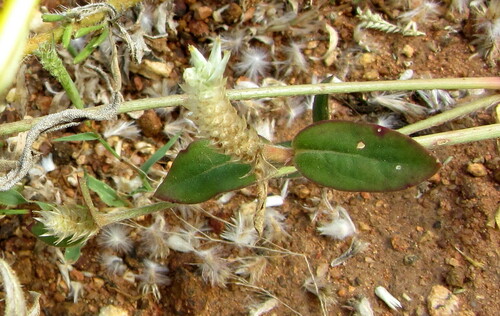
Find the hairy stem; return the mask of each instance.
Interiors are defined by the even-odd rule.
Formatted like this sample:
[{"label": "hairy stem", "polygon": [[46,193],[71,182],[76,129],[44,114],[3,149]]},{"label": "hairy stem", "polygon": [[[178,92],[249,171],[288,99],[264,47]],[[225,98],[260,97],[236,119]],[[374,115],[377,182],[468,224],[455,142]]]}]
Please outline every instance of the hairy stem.
[{"label": "hairy stem", "polygon": [[[239,100],[269,97],[339,93],[366,92],[370,91],[436,89],[500,89],[500,77],[487,77],[483,78],[437,79],[423,79],[400,81],[401,80],[391,81],[363,82],[339,83],[311,84],[280,87],[269,87],[250,89],[235,89],[227,91],[227,95],[230,100]],[[151,98],[124,102],[119,106],[118,113],[124,113],[134,111],[181,105],[185,104],[188,100],[188,96],[184,94],[182,95],[175,95],[157,98]],[[0,125],[0,136],[29,130],[41,118],[26,120]],[[101,106],[90,108],[85,111],[98,111]]]},{"label": "hairy stem", "polygon": [[101,213],[98,215],[99,219],[99,223],[103,226],[125,220],[136,218],[145,215],[164,210],[176,206],[176,204],[167,202],[161,202],[138,208],[130,209],[126,209],[121,211],[110,213]]}]

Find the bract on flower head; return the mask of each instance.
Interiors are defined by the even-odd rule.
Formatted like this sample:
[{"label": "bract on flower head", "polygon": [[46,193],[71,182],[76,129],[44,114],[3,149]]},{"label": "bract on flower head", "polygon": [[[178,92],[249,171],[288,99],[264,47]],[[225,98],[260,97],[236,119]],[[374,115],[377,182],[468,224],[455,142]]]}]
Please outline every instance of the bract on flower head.
[{"label": "bract on flower head", "polygon": [[189,47],[191,55],[191,64],[194,66],[185,70],[183,77],[187,84],[192,88],[201,90],[220,83],[223,79],[223,74],[229,59],[230,55],[228,51],[225,51],[222,55],[221,42],[220,38],[217,38],[214,42],[212,50],[208,60],[193,46]]}]

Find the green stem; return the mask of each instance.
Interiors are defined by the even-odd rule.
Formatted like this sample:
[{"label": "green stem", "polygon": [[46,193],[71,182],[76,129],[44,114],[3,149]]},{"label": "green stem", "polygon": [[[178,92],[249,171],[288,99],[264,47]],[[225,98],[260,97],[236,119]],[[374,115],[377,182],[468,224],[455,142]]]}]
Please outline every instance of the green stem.
[{"label": "green stem", "polygon": [[423,136],[415,137],[413,139],[425,147],[429,149],[440,147],[466,143],[490,139],[500,137],[500,123],[489,125],[445,132]]},{"label": "green stem", "polygon": [[160,202],[154,204],[143,207],[131,209],[126,209],[122,211],[111,213],[99,214],[99,223],[103,226],[117,222],[130,219],[160,211],[176,206],[176,204],[167,202]]},{"label": "green stem", "polygon": [[472,102],[459,106],[453,109],[431,117],[426,119],[404,127],[397,130],[402,134],[409,135],[419,131],[433,127],[444,123],[478,110],[489,107],[498,103],[500,103],[500,94],[490,96],[476,100]]},{"label": "green stem", "polygon": [[[57,44],[61,39],[64,31],[64,27],[60,26],[62,27],[57,27],[47,32],[35,35],[35,36],[29,39],[24,50],[25,56],[31,54],[42,44],[49,41],[54,40]],[[97,24],[102,22],[105,17],[105,15],[102,11],[85,18],[78,23],[74,23],[74,30],[76,31],[82,28]],[[144,0],[110,0],[106,2],[114,7],[119,13],[123,12],[139,3]]]},{"label": "green stem", "polygon": [[[390,81],[335,83],[296,85],[281,87],[269,87],[250,89],[235,89],[226,91],[230,100],[236,100],[253,99],[267,97],[276,97],[300,95],[310,95],[334,93],[344,93],[395,90],[445,89],[500,89],[500,77],[488,77],[484,78],[467,78],[435,79],[400,80]],[[177,106],[185,104],[188,98],[184,93],[183,95],[175,95],[157,98],[153,98],[129,101],[122,103],[118,109],[119,113],[173,106]],[[29,130],[40,118],[9,123],[0,125],[0,136]],[[102,106],[85,109],[88,111],[98,111]]]},{"label": "green stem", "polygon": [[277,97],[297,95],[311,95],[341,93],[387,91],[419,90],[434,89],[500,89],[500,77],[482,77],[480,78],[452,78],[430,79],[400,80],[377,81],[359,82],[327,83],[286,86],[276,86],[251,89],[244,89],[232,90],[226,91],[230,100],[240,100],[261,98],[268,97]]}]

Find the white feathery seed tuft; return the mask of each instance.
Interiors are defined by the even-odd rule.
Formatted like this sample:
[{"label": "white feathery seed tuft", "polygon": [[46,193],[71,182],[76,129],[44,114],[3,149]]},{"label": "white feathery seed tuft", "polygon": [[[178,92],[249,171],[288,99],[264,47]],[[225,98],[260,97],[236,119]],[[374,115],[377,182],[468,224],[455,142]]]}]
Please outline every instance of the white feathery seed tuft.
[{"label": "white feathery seed tuft", "polygon": [[291,41],[289,45],[284,47],[283,51],[287,59],[278,63],[282,66],[279,68],[285,69],[284,75],[287,76],[293,72],[306,72],[308,68],[308,63],[302,51],[304,45],[300,43],[295,42]]},{"label": "white feathery seed tuft", "polygon": [[167,227],[166,222],[164,218],[161,214],[155,216],[154,223],[140,232],[140,239],[142,247],[146,250],[150,257],[157,259],[158,258],[164,259],[169,255],[170,249],[167,243]]},{"label": "white feathery seed tuft", "polygon": [[416,7],[412,10],[405,12],[398,16],[399,19],[406,22],[415,21],[413,22],[423,23],[431,21],[437,18],[440,13],[439,4],[431,1],[424,0],[420,5]]},{"label": "white feathery seed tuft", "polygon": [[122,137],[128,139],[134,139],[140,136],[140,131],[133,121],[117,121],[116,122],[110,123],[105,127],[103,134],[104,138],[108,138],[112,136],[117,136]]},{"label": "white feathery seed tuft", "polygon": [[252,214],[245,214],[240,210],[235,218],[234,216],[232,219],[233,224],[228,226],[226,230],[221,234],[221,237],[227,240],[234,242],[238,247],[247,246],[254,246],[258,238],[257,232],[254,227],[253,218]]},{"label": "white feathery seed tuft", "polygon": [[256,284],[260,279],[265,271],[268,262],[265,256],[257,256],[256,257],[244,258],[240,258],[237,260],[241,263],[235,271],[235,275],[240,275],[246,278],[247,277],[250,284]]},{"label": "white feathery seed tuft", "polygon": [[254,81],[258,78],[266,75],[271,65],[268,53],[264,50],[260,48],[252,48],[254,47],[244,50],[240,61],[235,66],[237,73],[242,74]]},{"label": "white feathery seed tuft", "polygon": [[158,286],[168,286],[171,282],[170,278],[166,275],[169,271],[168,268],[152,261],[146,259],[143,263],[144,264],[144,268],[141,274],[136,277],[140,280],[139,288],[144,295],[152,293],[156,301],[159,301],[161,298],[161,294]]},{"label": "white feathery seed tuft", "polygon": [[40,163],[43,168],[45,172],[50,172],[56,169],[57,167],[54,162],[52,153],[50,153],[47,155],[42,157]]},{"label": "white feathery seed tuft", "polygon": [[180,236],[176,234],[173,234],[168,237],[167,242],[168,247],[176,251],[187,253],[188,252],[192,252],[196,251],[194,247],[187,240]]},{"label": "white feathery seed tuft", "polygon": [[228,280],[231,275],[231,272],[225,260],[219,256],[218,257],[219,248],[216,246],[205,250],[197,251],[196,254],[202,259],[202,263],[197,264],[201,268],[202,278],[213,286],[218,285],[216,286],[224,287]]},{"label": "white feathery seed tuft", "polygon": [[98,241],[103,247],[109,248],[118,252],[119,253],[129,253],[132,249],[133,246],[132,241],[128,235],[130,230],[125,226],[120,224],[111,224],[103,229],[99,237]]},{"label": "white feathery seed tuft", "polygon": [[115,275],[123,275],[126,270],[126,267],[124,263],[123,264],[123,259],[115,255],[111,255],[111,254],[106,253],[101,256],[101,262],[102,264],[110,274]]},{"label": "white feathery seed tuft", "polygon": [[318,227],[318,231],[323,235],[329,236],[335,239],[342,240],[356,233],[356,229],[354,224],[350,218],[346,210],[342,206],[337,206],[335,209],[338,215],[333,215],[330,221]]}]

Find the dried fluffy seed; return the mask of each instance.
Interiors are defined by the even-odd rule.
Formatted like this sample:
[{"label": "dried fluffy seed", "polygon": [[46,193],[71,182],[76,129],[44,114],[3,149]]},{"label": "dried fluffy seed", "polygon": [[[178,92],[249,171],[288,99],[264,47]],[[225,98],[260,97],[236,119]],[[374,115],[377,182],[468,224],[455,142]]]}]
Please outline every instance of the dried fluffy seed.
[{"label": "dried fluffy seed", "polygon": [[143,294],[153,293],[153,295],[156,301],[159,301],[161,297],[161,294],[159,290],[159,286],[165,286],[170,284],[171,282],[170,278],[165,274],[169,272],[168,268],[154,262],[146,259],[144,262],[144,269],[142,273],[138,277],[140,281],[140,287]]},{"label": "dried fluffy seed", "polygon": [[104,228],[102,232],[99,237],[99,243],[103,246],[111,249],[116,251],[120,253],[129,253],[132,249],[132,241],[128,235],[129,231],[128,228],[123,225],[119,224],[113,224]]},{"label": "dried fluffy seed", "polygon": [[196,254],[202,259],[202,263],[199,264],[202,273],[202,277],[206,282],[210,282],[212,286],[216,285],[224,287],[228,279],[231,275],[231,272],[225,260],[217,255],[219,250],[217,247],[214,247],[206,250],[198,251]]},{"label": "dried fluffy seed", "polygon": [[253,225],[253,214],[245,214],[241,211],[232,219],[233,225],[228,226],[226,230],[221,234],[221,237],[234,243],[239,246],[252,246],[256,243],[258,238],[257,233]]},{"label": "dried fluffy seed", "polygon": [[250,48],[244,51],[240,61],[235,66],[238,73],[243,74],[253,80],[254,80],[265,75],[269,69],[271,65],[267,52],[262,49],[258,48]]}]

